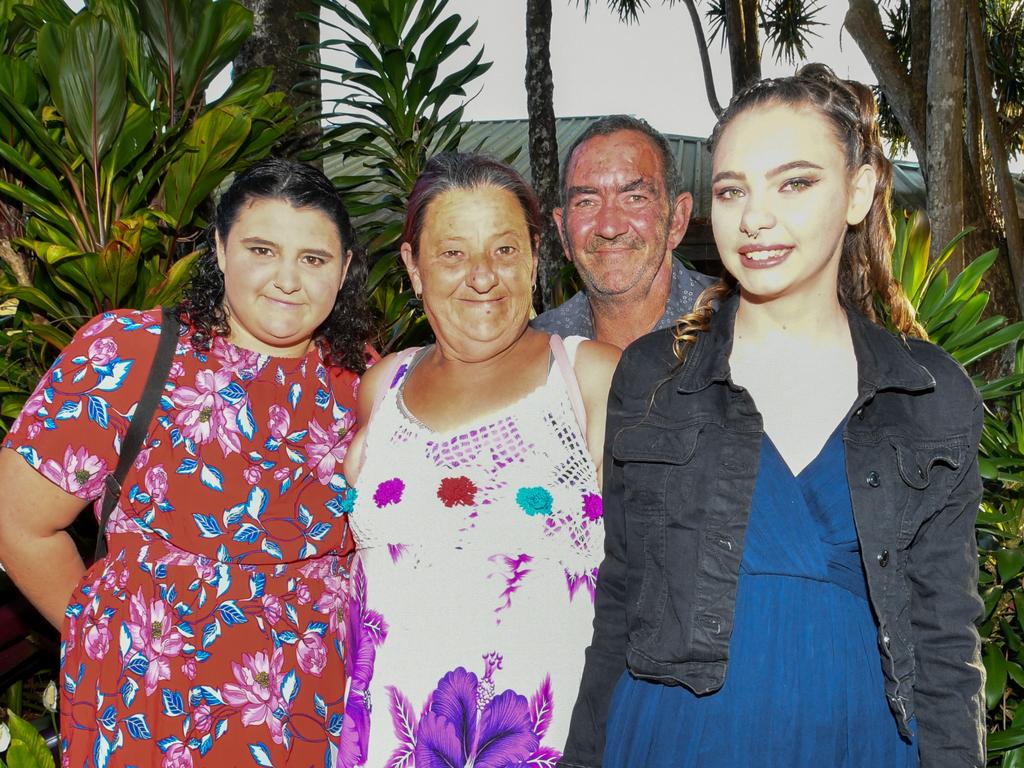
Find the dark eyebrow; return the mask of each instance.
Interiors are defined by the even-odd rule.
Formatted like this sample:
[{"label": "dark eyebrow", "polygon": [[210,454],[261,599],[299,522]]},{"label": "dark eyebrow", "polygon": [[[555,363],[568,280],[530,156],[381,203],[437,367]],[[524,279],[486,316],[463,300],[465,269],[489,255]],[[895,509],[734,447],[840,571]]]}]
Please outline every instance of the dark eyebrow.
[{"label": "dark eyebrow", "polygon": [[619,192],[630,192],[642,189],[649,191],[655,191],[655,185],[643,177],[640,177],[620,187],[619,188]]},{"label": "dark eyebrow", "polygon": [[[240,240],[242,244],[248,246],[279,247],[276,242],[257,237],[251,237]],[[336,256],[333,252],[325,250],[313,248],[303,248],[301,253],[315,255],[325,259],[331,259]]]},{"label": "dark eyebrow", "polygon": [[568,197],[570,198],[581,195],[596,195],[598,192],[597,188],[585,186],[570,186],[568,189]]},{"label": "dark eyebrow", "polygon": [[[788,171],[800,168],[823,170],[822,166],[807,160],[794,160],[796,161],[787,162],[769,170],[764,177],[769,178]],[[732,171],[722,171],[712,177],[712,184],[725,180],[731,180],[742,181],[746,179],[746,175],[740,172]]]}]

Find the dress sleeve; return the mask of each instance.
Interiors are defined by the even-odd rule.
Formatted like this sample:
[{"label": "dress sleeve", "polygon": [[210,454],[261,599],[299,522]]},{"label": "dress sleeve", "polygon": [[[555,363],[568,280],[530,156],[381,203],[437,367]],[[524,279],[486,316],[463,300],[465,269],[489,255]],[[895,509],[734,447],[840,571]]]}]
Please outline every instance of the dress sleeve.
[{"label": "dress sleeve", "polygon": [[130,423],[153,360],[160,328],[161,313],[119,310],[105,313],[90,320],[76,334],[39,383],[4,440],[3,447],[15,450],[38,472],[65,491],[87,502],[96,500],[102,493],[104,480],[116,468],[122,439]]}]

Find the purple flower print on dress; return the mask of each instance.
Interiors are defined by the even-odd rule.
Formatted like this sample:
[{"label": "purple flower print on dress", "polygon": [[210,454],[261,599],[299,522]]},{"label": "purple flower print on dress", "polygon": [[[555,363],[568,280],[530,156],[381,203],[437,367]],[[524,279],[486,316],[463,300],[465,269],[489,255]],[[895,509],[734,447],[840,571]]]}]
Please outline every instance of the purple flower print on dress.
[{"label": "purple flower print on dress", "polygon": [[400,502],[405,488],[405,483],[398,477],[383,481],[378,486],[373,497],[375,503],[379,509],[391,504],[396,504]]},{"label": "purple flower print on dress", "polygon": [[[515,768],[528,760],[538,747],[540,741],[532,729],[528,700],[510,689],[490,698],[487,683],[494,683],[488,676],[481,682],[474,674],[460,667],[444,675],[434,692],[427,710],[422,715],[417,729],[415,755],[417,768]],[[484,680],[484,695],[479,695]],[[480,707],[479,702],[486,699],[487,703]]]},{"label": "purple flower print on dress", "polygon": [[209,444],[215,440],[220,444],[224,457],[241,450],[238,423],[239,406],[231,404],[218,393],[232,383],[231,370],[223,369],[218,371],[204,370],[195,375],[195,388],[179,385],[170,394],[173,405],[179,409],[175,417],[175,422],[184,436],[201,445]]},{"label": "purple flower print on dress", "polygon": [[598,571],[597,567],[580,573],[571,572],[565,568],[565,574],[567,585],[569,592],[570,601],[574,599],[581,586],[585,586],[590,598],[592,604],[595,600],[595,594]]},{"label": "purple flower print on dress", "polygon": [[313,631],[304,633],[297,645],[296,652],[299,668],[306,674],[316,677],[320,677],[325,669],[327,661],[327,649],[319,633]]},{"label": "purple flower print on dress", "polygon": [[583,495],[583,506],[584,518],[591,522],[595,522],[603,517],[603,504],[602,497],[598,494],[588,492]]},{"label": "purple flower print on dress", "polygon": [[370,724],[370,706],[368,689],[373,676],[376,649],[386,639],[388,628],[384,618],[377,612],[367,608],[367,589],[365,571],[361,561],[357,559],[352,572],[352,592],[345,618],[345,669],[349,682],[349,693],[346,703],[338,757],[338,768],[353,768],[364,765],[367,759]]},{"label": "purple flower print on dress", "polygon": [[190,751],[186,745],[180,742],[175,742],[169,746],[162,759],[161,768],[193,768],[193,759]]},{"label": "purple flower print on dress", "polygon": [[530,555],[523,553],[516,556],[499,554],[488,557],[489,561],[504,566],[503,571],[498,574],[504,581],[505,586],[499,595],[500,603],[494,612],[500,612],[511,607],[512,595],[522,586],[522,582],[532,569],[526,567],[534,560]]},{"label": "purple flower print on dress", "polygon": [[260,363],[260,357],[259,353],[239,347],[227,341],[222,337],[215,337],[212,343],[211,350],[214,357],[220,364],[222,369],[232,374],[236,374],[244,380],[253,377]]},{"label": "purple flower print on dress", "polygon": [[166,498],[166,493],[168,489],[168,476],[163,465],[156,465],[147,470],[144,479],[146,488],[153,502],[158,504],[163,502]]},{"label": "purple flower print on dress", "polygon": [[534,487],[523,487],[518,490],[516,494],[516,502],[529,516],[542,515],[552,515],[552,508],[553,498],[548,490],[539,486]]},{"label": "purple flower print on dress", "polygon": [[89,613],[84,620],[84,630],[83,634],[87,656],[94,661],[98,661],[104,658],[108,653],[110,644],[109,617],[102,613],[98,615]]},{"label": "purple flower print on dress", "polygon": [[65,491],[84,499],[93,499],[100,495],[108,468],[105,460],[89,453],[85,447],[81,447],[74,451],[69,445],[65,451],[62,465],[52,459],[48,459],[41,464],[40,471],[45,477]]}]

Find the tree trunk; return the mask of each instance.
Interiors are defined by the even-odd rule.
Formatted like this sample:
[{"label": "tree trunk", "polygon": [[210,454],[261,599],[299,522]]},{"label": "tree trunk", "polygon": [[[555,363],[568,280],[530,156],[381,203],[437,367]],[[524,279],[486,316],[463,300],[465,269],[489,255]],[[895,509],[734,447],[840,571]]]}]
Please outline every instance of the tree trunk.
[{"label": "tree trunk", "polygon": [[993,87],[979,10],[973,3],[968,3],[967,13],[970,56],[980,111],[991,158],[999,200],[1001,204],[1002,222],[1006,240],[1006,254],[1013,282],[1018,316],[1024,305],[1024,241],[1015,190],[1008,166],[1008,156],[995,104],[992,96]]},{"label": "tree trunk", "polygon": [[725,28],[729,51],[733,90],[734,95],[748,85],[761,78],[760,43],[757,24],[757,0],[724,0],[725,12]]},{"label": "tree trunk", "polygon": [[[927,146],[923,164],[927,169],[927,211],[932,233],[931,259],[940,254],[947,243],[964,228],[964,86],[966,9],[963,0],[933,0],[931,6],[931,41],[927,85],[928,103],[926,129]],[[950,267],[955,275],[964,266],[963,249],[958,249],[961,258],[951,260]]]},{"label": "tree trunk", "polygon": [[[926,172],[926,105],[927,67],[913,67],[915,79],[911,79],[885,34],[877,4],[872,0],[848,0],[849,9],[845,18],[845,26],[866,58],[895,115],[908,139],[912,149],[921,162],[922,171]],[[928,39],[931,35],[927,32],[920,32],[923,38]]]},{"label": "tree trunk", "polygon": [[560,203],[558,152],[553,104],[553,81],[550,63],[550,43],[552,12],[551,0],[528,0],[526,15],[526,39],[527,49],[525,81],[529,122],[529,148],[532,182],[540,201],[542,224],[539,252],[538,284],[540,289],[533,299],[538,312],[557,306],[562,300],[559,276],[564,258],[552,212]]},{"label": "tree trunk", "polygon": [[[271,66],[274,72],[270,88],[286,93],[285,102],[300,113],[299,121],[283,141],[283,151],[291,157],[316,145],[322,136],[319,118],[321,110],[321,90],[319,82],[319,24],[299,17],[303,12],[318,17],[318,8],[313,0],[242,0],[242,4],[252,12],[254,17],[253,34],[243,45],[233,63],[233,74],[235,78],[256,68]],[[310,46],[307,52],[300,52],[300,46]]]}]

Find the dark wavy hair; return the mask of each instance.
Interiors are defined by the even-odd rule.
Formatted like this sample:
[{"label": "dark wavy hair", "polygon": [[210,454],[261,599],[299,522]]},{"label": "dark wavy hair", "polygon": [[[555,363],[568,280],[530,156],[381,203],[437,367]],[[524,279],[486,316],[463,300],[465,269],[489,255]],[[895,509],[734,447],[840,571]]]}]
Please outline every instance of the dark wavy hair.
[{"label": "dark wavy hair", "polygon": [[525,218],[534,252],[538,250],[541,230],[541,217],[538,199],[533,189],[517,171],[505,163],[480,154],[448,152],[438,154],[429,160],[415,183],[407,204],[406,213],[401,240],[410,244],[414,260],[418,258],[420,238],[423,230],[427,210],[431,202],[445,192],[456,189],[466,190],[486,186],[491,186],[508,191],[516,197]]},{"label": "dark wavy hair", "polygon": [[218,201],[213,224],[208,228],[206,248],[193,266],[190,282],[178,306],[178,318],[193,329],[192,344],[197,351],[208,351],[215,336],[227,337],[230,330],[224,305],[224,277],[216,257],[216,236],[224,243],[242,208],[255,200],[274,199],[286,201],[293,207],[319,210],[336,224],[344,251],[352,254],[345,280],[329,316],[312,334],[329,364],[362,373],[366,366],[366,344],[371,339],[372,329],[366,295],[366,284],[368,269],[366,254],[357,239],[348,214],[337,192],[327,177],[316,168],[290,160],[268,158],[255,163],[239,173]]}]

